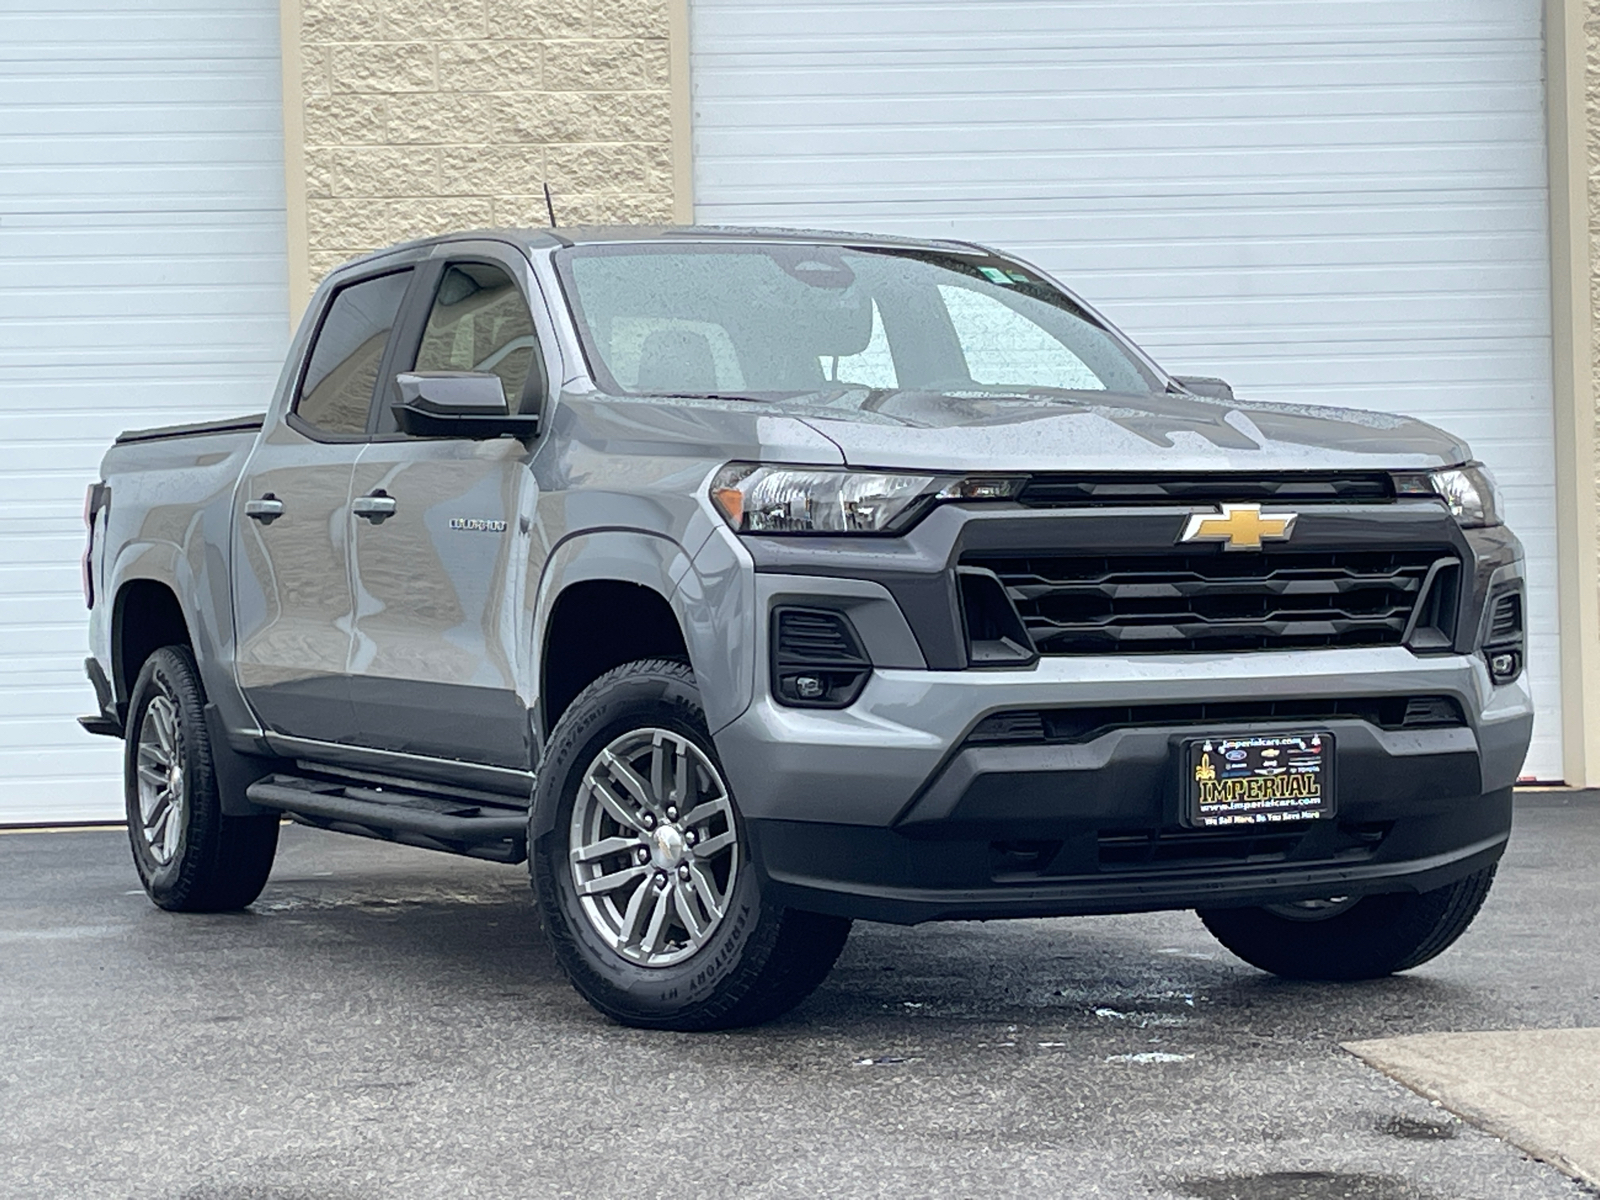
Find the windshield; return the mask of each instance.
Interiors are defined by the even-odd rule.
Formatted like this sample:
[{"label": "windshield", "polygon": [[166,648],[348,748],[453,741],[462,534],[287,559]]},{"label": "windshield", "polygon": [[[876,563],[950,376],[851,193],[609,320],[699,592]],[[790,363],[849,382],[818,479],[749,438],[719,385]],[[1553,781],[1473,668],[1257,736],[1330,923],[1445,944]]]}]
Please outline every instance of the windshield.
[{"label": "windshield", "polygon": [[904,390],[1005,395],[1050,390],[1147,393],[1161,388],[1157,379],[1100,322],[1050,282],[1012,261],[986,254],[775,243],[674,243],[654,245],[598,244],[574,246],[558,255],[558,268],[597,384],[611,393],[772,398],[837,389]]}]

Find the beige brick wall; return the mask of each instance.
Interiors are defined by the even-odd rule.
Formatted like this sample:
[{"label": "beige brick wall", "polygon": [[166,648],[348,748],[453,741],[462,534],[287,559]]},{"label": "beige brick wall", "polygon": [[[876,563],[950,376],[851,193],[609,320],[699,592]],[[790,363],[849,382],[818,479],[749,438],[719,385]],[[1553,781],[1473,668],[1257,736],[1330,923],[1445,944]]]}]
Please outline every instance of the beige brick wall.
[{"label": "beige brick wall", "polygon": [[464,227],[548,225],[542,184],[550,183],[559,223],[669,222],[674,214],[668,0],[302,0],[298,15],[306,245],[311,284],[350,256],[401,240]]}]

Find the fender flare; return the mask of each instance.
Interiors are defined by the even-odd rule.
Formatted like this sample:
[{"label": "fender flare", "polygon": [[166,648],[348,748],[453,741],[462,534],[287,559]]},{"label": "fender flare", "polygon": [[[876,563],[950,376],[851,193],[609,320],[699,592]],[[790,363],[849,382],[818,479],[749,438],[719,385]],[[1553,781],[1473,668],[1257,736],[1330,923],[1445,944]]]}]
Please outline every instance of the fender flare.
[{"label": "fender flare", "polygon": [[196,619],[185,583],[192,584],[180,547],[168,542],[140,541],[123,545],[106,575],[106,594],[111,599],[110,625],[107,634],[112,661],[109,666],[114,693],[119,704],[127,702],[134,680],[122,677],[120,626],[123,616],[124,593],[132,584],[151,583],[161,586],[173,595],[198,658]]},{"label": "fender flare", "polygon": [[523,659],[534,667],[529,694],[539,695],[545,642],[555,603],[566,589],[581,582],[608,581],[637,584],[663,597],[676,618],[696,676],[710,728],[715,731],[735,719],[750,703],[753,681],[751,640],[738,625],[740,602],[747,617],[751,609],[740,588],[749,586],[748,576],[732,554],[706,554],[718,540],[715,536],[693,557],[679,543],[662,534],[620,529],[579,532],[561,541],[548,556],[535,587],[530,588],[532,619],[523,623],[530,640]]}]

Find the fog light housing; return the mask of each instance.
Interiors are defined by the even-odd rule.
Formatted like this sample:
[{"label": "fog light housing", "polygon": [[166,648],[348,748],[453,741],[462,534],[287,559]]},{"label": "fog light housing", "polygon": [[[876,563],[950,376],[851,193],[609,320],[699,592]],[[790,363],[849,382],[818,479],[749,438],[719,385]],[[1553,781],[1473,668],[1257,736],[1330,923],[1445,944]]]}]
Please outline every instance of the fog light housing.
[{"label": "fog light housing", "polygon": [[774,696],[780,703],[794,707],[843,708],[856,701],[871,674],[872,664],[849,618],[838,610],[784,606],[774,610],[772,626],[772,668]]},{"label": "fog light housing", "polygon": [[1496,684],[1503,684],[1514,680],[1521,672],[1521,654],[1513,650],[1497,650],[1489,653],[1487,658],[1490,675]]}]

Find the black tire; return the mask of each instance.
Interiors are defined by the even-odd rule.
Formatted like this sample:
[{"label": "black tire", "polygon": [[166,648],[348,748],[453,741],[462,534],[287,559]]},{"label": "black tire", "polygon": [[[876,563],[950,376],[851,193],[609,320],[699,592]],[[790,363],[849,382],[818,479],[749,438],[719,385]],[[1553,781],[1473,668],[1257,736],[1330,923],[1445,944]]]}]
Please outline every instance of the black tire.
[{"label": "black tire", "polygon": [[1198,915],[1211,933],[1231,952],[1256,967],[1282,977],[1301,980],[1350,981],[1377,978],[1415,967],[1439,955],[1462,935],[1474,919],[1490,891],[1496,868],[1491,866],[1443,888],[1428,892],[1372,895],[1323,910],[1286,905],[1258,908],[1199,910]]},{"label": "black tire", "polygon": [[[803,1001],[825,978],[847,941],[849,920],[776,907],[764,898],[746,852],[747,842],[734,799],[725,784],[690,667],[670,660],[641,660],[616,668],[587,687],[564,712],[553,732],[534,788],[529,861],[531,877],[554,953],[574,987],[598,1010],[622,1024],[643,1028],[698,1031],[746,1026],[773,1019]],[[627,809],[642,825],[632,828],[597,811],[602,807],[584,776],[603,767],[605,753],[650,738],[667,743],[690,770],[715,769],[698,777],[696,799],[686,806],[698,812],[707,795],[726,797],[726,823],[704,827],[722,832],[711,838],[697,832],[687,811],[668,821],[672,808],[629,798]],[[661,956],[686,955],[662,966],[634,960],[652,956],[648,932],[631,947],[626,924],[606,937],[595,905],[629,899],[629,914],[658,903],[647,889],[656,886],[664,911],[677,873],[703,868],[686,860],[715,842],[730,844],[713,885],[726,888],[720,916],[709,918],[698,949],[686,923],[679,941],[662,941]],[[640,900],[634,900],[631,881],[584,907],[570,854],[588,813],[596,813],[610,834],[638,839],[635,845],[589,868],[598,872],[631,872],[637,856],[681,851],[685,860],[638,863]],[[682,817],[681,837],[664,851],[658,847]],[[654,833],[641,831],[645,820],[655,820]],[[584,807],[575,823],[582,790]]]},{"label": "black tire", "polygon": [[[158,648],[146,661],[132,689],[125,739],[125,799],[129,837],[138,876],[151,900],[166,911],[217,912],[242,909],[256,899],[268,878],[276,851],[280,819],[276,816],[238,817],[223,815],[204,712],[204,693],[193,656],[186,646]],[[141,762],[144,768],[145,792],[141,795]],[[179,767],[176,776],[162,759]],[[165,788],[158,782],[165,771]]]}]

